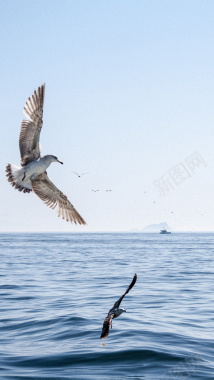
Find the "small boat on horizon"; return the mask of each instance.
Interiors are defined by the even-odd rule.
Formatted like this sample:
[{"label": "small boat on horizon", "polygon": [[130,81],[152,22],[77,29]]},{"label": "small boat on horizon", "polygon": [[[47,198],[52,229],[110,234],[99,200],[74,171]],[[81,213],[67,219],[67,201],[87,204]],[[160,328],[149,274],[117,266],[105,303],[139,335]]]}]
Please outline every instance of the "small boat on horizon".
[{"label": "small boat on horizon", "polygon": [[161,229],[160,232],[160,234],[171,234],[171,232],[170,232],[165,229]]}]

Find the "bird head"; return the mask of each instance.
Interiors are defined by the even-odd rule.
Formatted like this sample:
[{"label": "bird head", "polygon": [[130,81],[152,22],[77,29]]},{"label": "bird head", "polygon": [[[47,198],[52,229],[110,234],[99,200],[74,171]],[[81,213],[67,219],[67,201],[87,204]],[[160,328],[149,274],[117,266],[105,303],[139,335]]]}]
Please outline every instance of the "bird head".
[{"label": "bird head", "polygon": [[60,162],[58,163],[62,164],[64,163],[60,161],[56,156],[52,155],[51,154],[51,158],[52,162]]},{"label": "bird head", "polygon": [[115,312],[115,317],[116,317],[120,316],[123,312],[127,312],[126,311],[124,308],[120,308],[116,310],[118,311]]}]

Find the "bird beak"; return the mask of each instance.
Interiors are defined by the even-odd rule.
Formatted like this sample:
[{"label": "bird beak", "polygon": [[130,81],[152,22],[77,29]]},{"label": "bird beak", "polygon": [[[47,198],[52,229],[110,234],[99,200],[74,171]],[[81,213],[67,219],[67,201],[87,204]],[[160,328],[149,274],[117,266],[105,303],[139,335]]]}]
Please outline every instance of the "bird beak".
[{"label": "bird beak", "polygon": [[56,160],[61,164],[62,164],[64,163],[59,160]]},{"label": "bird beak", "polygon": [[126,310],[123,311],[126,312]]}]

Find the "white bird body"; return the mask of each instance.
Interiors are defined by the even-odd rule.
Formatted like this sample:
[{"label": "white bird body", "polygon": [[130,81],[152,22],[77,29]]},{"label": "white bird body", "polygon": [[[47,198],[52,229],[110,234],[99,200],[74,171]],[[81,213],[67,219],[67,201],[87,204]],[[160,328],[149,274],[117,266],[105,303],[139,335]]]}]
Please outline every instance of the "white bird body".
[{"label": "white bird body", "polygon": [[59,162],[61,163],[55,156],[51,155],[47,155],[30,162],[26,165],[23,167],[19,167],[12,164],[10,164],[11,166],[11,170],[16,181],[16,184],[22,187],[26,187],[31,190],[32,190],[31,180],[32,180],[42,173],[44,173],[48,167],[49,167],[52,162]]},{"label": "white bird body", "polygon": [[59,160],[56,160],[54,156],[50,155],[46,155],[36,160],[31,162],[24,167],[26,179],[28,178],[30,179],[35,178],[35,176],[40,174],[46,171],[46,170],[50,165],[52,162],[56,162]]},{"label": "white bird body", "polygon": [[34,178],[38,175],[44,172],[50,166],[51,162],[46,160],[42,157],[37,160],[31,162],[24,167],[24,175],[27,181],[29,178],[30,180]]}]

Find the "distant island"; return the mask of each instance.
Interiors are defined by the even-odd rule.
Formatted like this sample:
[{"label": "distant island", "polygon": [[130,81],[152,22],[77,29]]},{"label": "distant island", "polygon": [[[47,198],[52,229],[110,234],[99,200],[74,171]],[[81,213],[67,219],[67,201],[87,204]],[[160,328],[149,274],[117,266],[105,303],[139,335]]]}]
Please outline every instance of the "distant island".
[{"label": "distant island", "polygon": [[168,231],[172,231],[172,227],[171,229],[170,226],[165,222],[161,222],[163,223],[155,224],[151,224],[143,228],[143,232],[160,232],[161,229],[166,229]]}]

